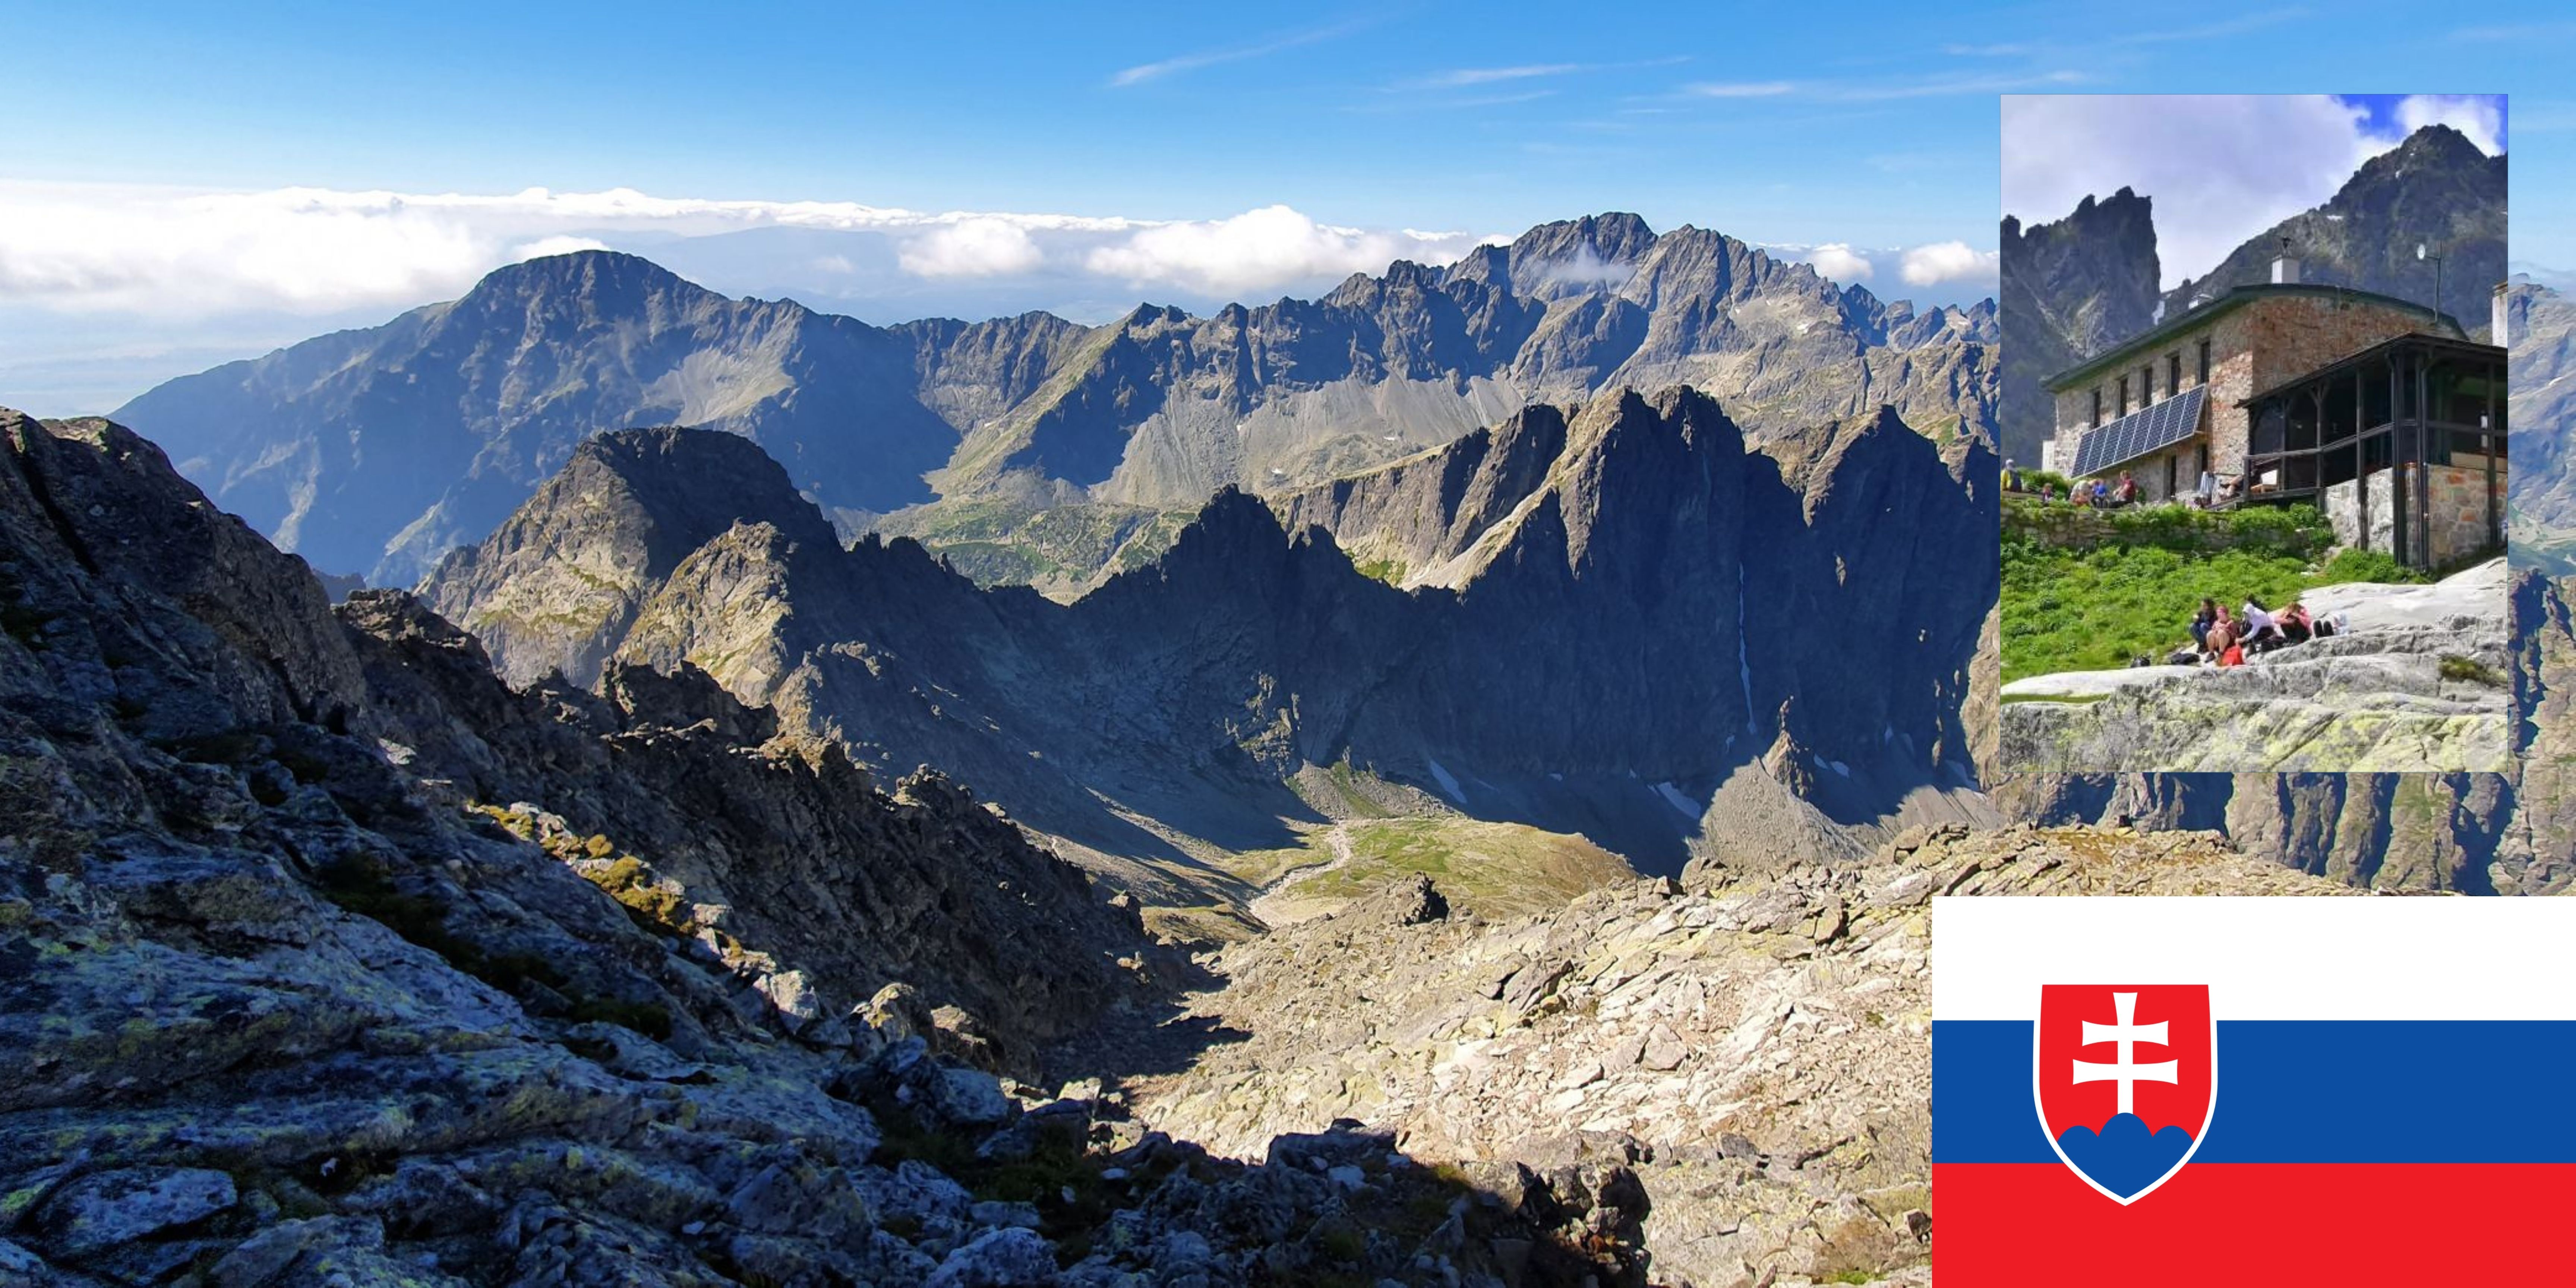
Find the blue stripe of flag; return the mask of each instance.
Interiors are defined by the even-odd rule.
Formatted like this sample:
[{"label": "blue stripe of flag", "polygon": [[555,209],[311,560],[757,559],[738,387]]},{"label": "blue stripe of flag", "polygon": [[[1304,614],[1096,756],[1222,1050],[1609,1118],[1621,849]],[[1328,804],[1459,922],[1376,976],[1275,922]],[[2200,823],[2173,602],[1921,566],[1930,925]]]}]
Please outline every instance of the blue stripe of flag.
[{"label": "blue stripe of flag", "polygon": [[[2576,1022],[2446,1021],[2220,1021],[2218,1028],[2217,1110],[2193,1163],[2576,1163],[2576,1118],[2558,1105],[2568,1072],[2576,1067]],[[2032,1024],[2022,1021],[1937,1021],[1933,1027],[1934,1161],[1948,1163],[2056,1163],[2032,1097]]]}]

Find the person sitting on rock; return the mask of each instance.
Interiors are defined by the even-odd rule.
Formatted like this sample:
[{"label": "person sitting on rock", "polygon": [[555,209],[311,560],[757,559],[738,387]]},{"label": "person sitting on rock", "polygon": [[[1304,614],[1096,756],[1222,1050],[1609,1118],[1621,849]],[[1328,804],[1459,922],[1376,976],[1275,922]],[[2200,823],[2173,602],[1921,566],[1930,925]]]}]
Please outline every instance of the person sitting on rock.
[{"label": "person sitting on rock", "polygon": [[2211,624],[2204,641],[2204,652],[2207,662],[2216,665],[2225,665],[2223,658],[2236,648],[2235,625],[2226,618],[2223,609],[2218,619]]},{"label": "person sitting on rock", "polygon": [[2244,624],[2239,643],[2258,654],[2279,646],[2284,639],[2273,614],[2265,609],[2257,597],[2249,596],[2242,608],[2240,614]]},{"label": "person sitting on rock", "polygon": [[2138,485],[2129,471],[2123,470],[2116,492],[2117,505],[2127,506],[2135,503],[2138,497]]},{"label": "person sitting on rock", "polygon": [[2188,627],[2196,648],[2207,648],[2207,637],[2212,626],[2220,620],[2222,611],[2212,597],[2204,597],[2197,613]]},{"label": "person sitting on rock", "polygon": [[2275,617],[2275,624],[2282,638],[2283,646],[2302,644],[2313,638],[2314,631],[2311,615],[2298,600],[2292,599]]}]

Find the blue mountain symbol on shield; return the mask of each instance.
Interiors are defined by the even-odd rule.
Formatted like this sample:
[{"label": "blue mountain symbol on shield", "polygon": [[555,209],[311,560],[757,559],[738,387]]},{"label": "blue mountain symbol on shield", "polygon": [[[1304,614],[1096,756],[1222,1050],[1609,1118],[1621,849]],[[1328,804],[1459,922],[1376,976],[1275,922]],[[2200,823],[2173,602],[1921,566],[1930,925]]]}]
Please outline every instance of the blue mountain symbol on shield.
[{"label": "blue mountain symbol on shield", "polygon": [[2170,1124],[2150,1135],[2144,1121],[2135,1114],[2124,1113],[2113,1116],[2098,1134],[2082,1126],[2071,1126],[2057,1138],[2058,1148],[2068,1162],[2097,1185],[2122,1200],[2136,1197],[2171,1172],[2191,1151],[2195,1138],[2180,1126]]}]

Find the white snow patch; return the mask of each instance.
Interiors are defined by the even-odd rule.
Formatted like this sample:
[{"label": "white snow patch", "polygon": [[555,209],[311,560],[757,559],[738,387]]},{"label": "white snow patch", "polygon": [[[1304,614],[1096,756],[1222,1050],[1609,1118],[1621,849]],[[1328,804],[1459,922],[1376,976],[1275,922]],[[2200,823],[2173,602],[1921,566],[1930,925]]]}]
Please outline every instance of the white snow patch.
[{"label": "white snow patch", "polygon": [[1454,776],[1436,761],[1425,757],[1430,772],[1445,793],[1454,801],[1462,805],[1466,804],[1460,783]]},{"label": "white snow patch", "polygon": [[1702,811],[1688,796],[1681,792],[1669,781],[1655,783],[1653,790],[1688,819],[1697,820]]}]

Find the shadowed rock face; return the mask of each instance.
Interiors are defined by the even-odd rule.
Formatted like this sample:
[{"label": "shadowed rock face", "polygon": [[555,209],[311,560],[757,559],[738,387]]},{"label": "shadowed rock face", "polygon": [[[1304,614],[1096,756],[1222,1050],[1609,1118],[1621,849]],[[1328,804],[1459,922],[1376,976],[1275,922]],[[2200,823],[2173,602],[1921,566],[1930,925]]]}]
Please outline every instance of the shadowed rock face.
[{"label": "shadowed rock face", "polygon": [[[82,784],[121,755],[130,763],[114,796],[60,807],[54,826],[170,832],[174,844],[230,846],[271,832],[311,853],[290,865],[303,878],[360,853],[402,897],[458,908],[450,934],[474,942],[466,907],[491,911],[443,857],[492,847],[472,839],[497,823],[597,869],[589,874],[674,936],[672,971],[700,945],[718,974],[752,990],[791,960],[832,977],[794,986],[835,1017],[888,981],[907,980],[937,1004],[965,1005],[1025,1054],[1111,1000],[1122,988],[1103,956],[1132,955],[1143,941],[1136,918],[935,776],[910,780],[890,799],[835,746],[780,736],[772,715],[743,707],[694,669],[668,675],[611,665],[592,693],[551,687],[518,694],[500,684],[477,643],[400,592],[359,592],[335,613],[301,560],[276,551],[177,477],[156,448],[108,422],[36,423],[6,412],[6,483],[14,693],[59,702],[16,708],[20,734],[53,741],[34,763],[56,760]],[[493,911],[485,957],[541,945],[548,928],[521,930]],[[991,955],[992,942],[1053,943],[1061,970]],[[509,896],[551,907],[586,885],[550,879]],[[260,806],[300,808],[314,830],[262,813]]]},{"label": "shadowed rock face", "polygon": [[[1089,329],[1039,313],[973,324],[935,319],[884,329],[781,302],[725,299],[632,256],[588,251],[498,269],[462,299],[158,386],[115,414],[158,440],[219,502],[323,568],[408,585],[451,547],[480,540],[595,432],[660,422],[708,426],[753,438],[846,531],[940,495],[943,505],[902,518],[896,528],[969,545],[955,525],[1011,514],[1077,501],[1158,509],[1193,508],[1219,486],[1299,487],[1444,442],[1536,399],[1580,398],[1607,387],[1691,383],[1723,395],[1757,436],[1894,405],[1927,432],[1993,422],[1993,311],[1893,307],[1719,234],[1685,227],[1658,236],[1632,215],[1547,224],[1444,269],[1399,262],[1379,276],[1356,275],[1319,300],[1228,307],[1205,319],[1153,305]],[[1108,556],[1092,551],[1076,571],[1088,579]]]},{"label": "shadowed rock face", "polygon": [[[972,586],[910,543],[864,541],[851,552],[788,534],[815,530],[812,510],[781,485],[724,494],[740,520],[628,597],[641,606],[613,644],[523,628],[524,612],[491,612],[568,560],[640,568],[644,556],[579,553],[634,544],[626,526],[593,523],[556,485],[425,591],[487,637],[522,677],[599,652],[664,667],[692,660],[749,702],[774,703],[790,726],[846,742],[867,764],[939,764],[1033,825],[1112,854],[1172,859],[1171,833],[1241,850],[1283,844],[1283,820],[1319,817],[1286,786],[1307,768],[1342,764],[1408,783],[1468,813],[1588,834],[1646,864],[1675,869],[1718,787],[1780,738],[1784,703],[1796,694],[1794,740],[1813,769],[1796,806],[1855,824],[1880,819],[1913,790],[1974,782],[1957,713],[1993,580],[1991,454],[1964,444],[1956,467],[1890,414],[1782,437],[1758,451],[1712,401],[1676,392],[1605,397],[1573,412],[1541,407],[1420,458],[1280,502],[1289,530],[1260,499],[1229,491],[1206,506],[1166,555],[1070,605]],[[1360,573],[1336,538],[1370,558],[1423,562],[1400,589]],[[620,495],[687,486],[684,476]]]}]

